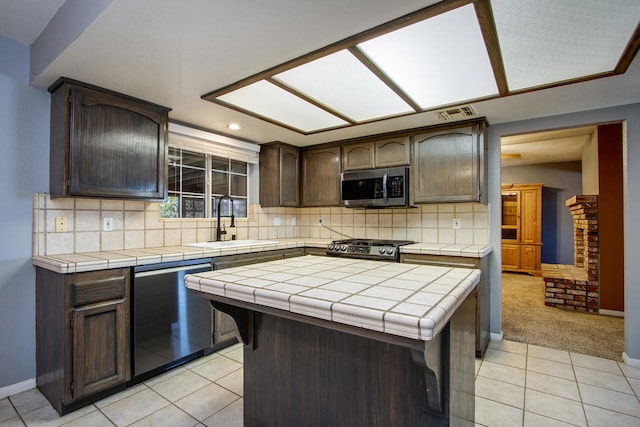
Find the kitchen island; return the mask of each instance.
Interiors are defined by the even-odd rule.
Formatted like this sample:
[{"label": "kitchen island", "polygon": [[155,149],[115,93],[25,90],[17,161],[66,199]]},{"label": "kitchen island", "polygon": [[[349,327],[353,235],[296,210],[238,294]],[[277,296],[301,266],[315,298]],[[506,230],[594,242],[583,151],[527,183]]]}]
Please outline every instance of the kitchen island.
[{"label": "kitchen island", "polygon": [[474,425],[475,288],[480,278],[480,270],[313,256],[300,257],[186,276],[187,288],[212,301],[215,308],[233,316],[244,347],[244,425]]}]

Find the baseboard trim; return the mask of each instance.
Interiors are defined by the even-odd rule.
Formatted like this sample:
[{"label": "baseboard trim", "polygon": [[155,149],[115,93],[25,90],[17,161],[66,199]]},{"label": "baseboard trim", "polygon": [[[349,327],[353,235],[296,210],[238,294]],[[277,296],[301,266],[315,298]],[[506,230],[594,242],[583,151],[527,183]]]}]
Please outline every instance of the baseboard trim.
[{"label": "baseboard trim", "polygon": [[0,388],[0,399],[26,391],[32,389],[36,387],[36,378],[33,378],[14,384]]},{"label": "baseboard trim", "polygon": [[627,352],[622,352],[622,357],[623,361],[626,365],[638,368],[640,368],[640,359],[632,358],[629,357],[626,353]]},{"label": "baseboard trim", "polygon": [[598,314],[611,316],[618,317],[623,317],[624,319],[624,311],[609,310],[605,309],[600,309]]},{"label": "baseboard trim", "polygon": [[490,340],[497,341],[502,341],[503,339],[504,334],[502,330],[500,333],[495,333],[491,332],[490,335]]}]

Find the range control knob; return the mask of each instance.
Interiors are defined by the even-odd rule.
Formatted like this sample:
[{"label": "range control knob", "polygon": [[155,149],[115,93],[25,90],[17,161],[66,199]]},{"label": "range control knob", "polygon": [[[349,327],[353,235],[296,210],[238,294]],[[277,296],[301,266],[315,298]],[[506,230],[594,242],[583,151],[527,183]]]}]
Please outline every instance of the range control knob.
[{"label": "range control knob", "polygon": [[378,251],[380,254],[384,254],[385,250],[385,248],[381,247],[378,249]]},{"label": "range control knob", "polygon": [[330,245],[329,243],[328,250],[332,250],[334,249],[334,245],[332,242]]},{"label": "range control knob", "polygon": [[340,249],[344,252],[345,251],[347,250],[347,245],[342,245]]},{"label": "range control knob", "polygon": [[388,254],[391,255],[394,253],[394,248],[388,248],[387,251]]}]

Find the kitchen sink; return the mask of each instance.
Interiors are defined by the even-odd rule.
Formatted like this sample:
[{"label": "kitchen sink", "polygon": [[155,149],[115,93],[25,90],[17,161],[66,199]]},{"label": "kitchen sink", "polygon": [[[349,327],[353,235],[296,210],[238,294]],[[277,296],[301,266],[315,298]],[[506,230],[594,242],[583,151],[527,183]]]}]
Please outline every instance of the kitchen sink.
[{"label": "kitchen sink", "polygon": [[212,249],[232,247],[253,246],[256,245],[267,245],[279,243],[277,241],[259,240],[230,240],[228,241],[217,241],[205,242],[189,244],[184,245],[184,246],[205,248]]}]

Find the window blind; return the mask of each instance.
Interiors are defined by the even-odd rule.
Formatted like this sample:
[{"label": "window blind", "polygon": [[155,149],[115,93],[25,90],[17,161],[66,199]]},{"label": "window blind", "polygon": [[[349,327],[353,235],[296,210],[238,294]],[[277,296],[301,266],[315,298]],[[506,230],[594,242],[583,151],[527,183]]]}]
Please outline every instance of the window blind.
[{"label": "window blind", "polygon": [[168,140],[169,146],[186,150],[244,162],[252,164],[258,164],[260,146],[257,144],[240,140],[174,123],[169,123],[169,129]]}]

